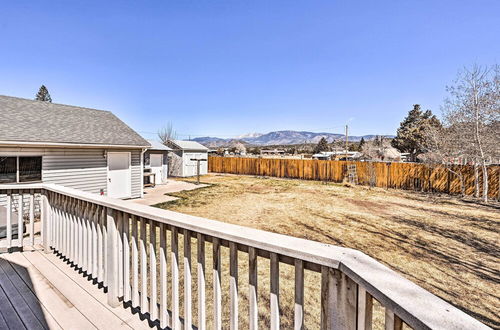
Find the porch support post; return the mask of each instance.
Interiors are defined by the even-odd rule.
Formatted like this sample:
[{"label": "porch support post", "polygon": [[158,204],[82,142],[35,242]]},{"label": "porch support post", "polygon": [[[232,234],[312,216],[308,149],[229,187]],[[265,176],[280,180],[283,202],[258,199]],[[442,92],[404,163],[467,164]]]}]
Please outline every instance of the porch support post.
[{"label": "porch support post", "polygon": [[48,198],[48,191],[42,189],[41,198],[41,214],[42,242],[45,253],[51,253],[50,244],[51,239],[50,236],[52,223],[51,225],[51,211]]},{"label": "porch support post", "polygon": [[110,208],[106,208],[107,238],[107,249],[106,253],[107,257],[106,273],[107,279],[107,301],[110,306],[115,307],[120,306],[119,297],[118,264],[118,236],[116,212]]},{"label": "porch support post", "polygon": [[321,304],[321,329],[328,330],[356,330],[356,325],[357,285],[352,279],[348,278],[345,274],[338,270],[322,266]]}]

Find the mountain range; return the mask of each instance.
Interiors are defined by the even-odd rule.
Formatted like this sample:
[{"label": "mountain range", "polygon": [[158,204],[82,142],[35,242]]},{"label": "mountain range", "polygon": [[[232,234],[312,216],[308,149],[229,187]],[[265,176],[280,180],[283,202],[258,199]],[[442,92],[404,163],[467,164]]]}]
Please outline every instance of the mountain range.
[{"label": "mountain range", "polygon": [[[210,148],[229,146],[237,142],[240,142],[245,144],[258,146],[279,145],[290,145],[306,143],[318,143],[323,136],[329,143],[336,141],[346,139],[344,134],[327,133],[325,132],[319,133],[304,131],[299,131],[285,130],[283,131],[274,131],[266,134],[252,133],[241,135],[234,138],[203,137],[199,137],[192,139]],[[364,138],[364,140],[372,140],[378,135],[366,135],[362,136],[349,136],[349,141],[356,142]],[[385,135],[384,137],[392,138],[395,136]]]}]

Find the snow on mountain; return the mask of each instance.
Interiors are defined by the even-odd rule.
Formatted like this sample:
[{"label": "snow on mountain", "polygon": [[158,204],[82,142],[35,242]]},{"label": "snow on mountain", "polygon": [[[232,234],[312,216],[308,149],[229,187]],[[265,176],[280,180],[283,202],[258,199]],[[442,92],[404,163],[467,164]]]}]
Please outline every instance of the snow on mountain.
[{"label": "snow on mountain", "polygon": [[[210,148],[213,148],[230,145],[236,140],[246,144],[259,146],[274,145],[290,145],[308,143],[318,143],[323,136],[329,142],[345,139],[345,135],[341,134],[329,133],[324,132],[320,133],[304,131],[298,131],[287,130],[283,131],[274,131],[266,134],[254,133],[245,134],[233,139],[224,139],[213,137],[201,137],[192,139]],[[365,135],[363,136],[349,136],[349,141],[355,142],[360,141],[362,137],[366,140],[373,140],[377,135]],[[394,136],[386,136],[390,138]]]},{"label": "snow on mountain", "polygon": [[235,139],[254,138],[257,138],[265,134],[259,133],[253,132],[255,133],[249,133],[245,134],[235,137]]}]

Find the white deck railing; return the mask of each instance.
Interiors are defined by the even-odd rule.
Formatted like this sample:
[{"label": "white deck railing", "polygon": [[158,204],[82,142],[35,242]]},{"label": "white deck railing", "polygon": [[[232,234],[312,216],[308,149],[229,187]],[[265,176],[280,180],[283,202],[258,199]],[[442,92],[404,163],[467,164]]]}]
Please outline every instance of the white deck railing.
[{"label": "white deck railing", "polygon": [[[258,321],[257,287],[259,280],[257,269],[257,256],[270,260],[270,323],[272,330],[280,327],[279,296],[280,264],[289,264],[295,268],[295,303],[293,321],[296,330],[304,327],[304,282],[304,269],[321,273],[321,317],[319,321],[322,329],[372,329],[373,298],[385,307],[385,329],[401,329],[403,323],[415,329],[479,329],[488,327],[361,252],[354,250],[187,215],[48,184],[27,185],[0,185],[0,195],[6,195],[7,208],[11,209],[13,195],[41,193],[41,198],[29,198],[31,211],[36,200],[41,203],[41,239],[46,252],[57,252],[107,288],[108,304],[118,306],[122,301],[140,309],[141,313],[148,313],[151,320],[158,320],[161,327],[206,329],[207,319],[206,300],[212,299],[213,310],[209,311],[216,329],[222,329],[222,308],[230,308],[230,327],[235,330],[238,325],[238,307],[241,303],[238,287],[238,251],[248,254],[248,312],[249,327],[256,330]],[[230,306],[222,306],[221,261],[221,245],[229,248]],[[197,320],[193,319],[191,240],[196,238],[197,278]],[[212,243],[213,297],[206,297],[205,242]],[[7,236],[2,243],[8,248],[35,243],[34,237],[24,242],[22,238],[14,239],[10,231],[15,220],[7,216]],[[181,284],[179,273],[179,235],[184,239],[184,276]],[[179,294],[180,284],[185,288],[183,298]],[[32,229],[33,212],[29,212],[29,223]],[[16,221],[21,228],[24,224],[20,215]],[[167,255],[172,267],[167,274]],[[182,299],[184,307],[181,314],[180,303]],[[172,236],[168,247],[167,235]]]}]

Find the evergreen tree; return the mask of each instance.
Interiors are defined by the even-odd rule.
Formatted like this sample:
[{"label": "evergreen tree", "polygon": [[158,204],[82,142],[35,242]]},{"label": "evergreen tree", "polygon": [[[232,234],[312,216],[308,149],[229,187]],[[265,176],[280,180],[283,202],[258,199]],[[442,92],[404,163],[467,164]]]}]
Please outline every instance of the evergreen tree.
[{"label": "evergreen tree", "polygon": [[36,95],[35,100],[50,102],[52,102],[52,100],[47,88],[46,87],[45,85],[42,85],[39,89],[38,93]]},{"label": "evergreen tree", "polygon": [[410,110],[406,118],[401,123],[397,131],[397,135],[390,144],[401,152],[410,153],[411,160],[415,161],[417,156],[425,151],[425,147],[426,129],[433,127],[440,127],[441,123],[437,118],[430,110],[422,111],[420,105],[415,104],[412,110]]},{"label": "evergreen tree", "polygon": [[322,137],[318,143],[315,147],[313,151],[313,153],[318,153],[324,151],[329,151],[329,147],[326,138]]},{"label": "evergreen tree", "polygon": [[362,137],[359,143],[358,147],[358,151],[362,151],[363,145],[364,147],[365,141],[363,137]]}]

